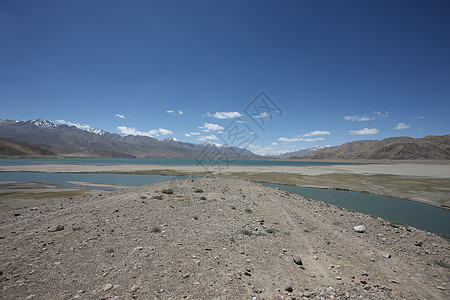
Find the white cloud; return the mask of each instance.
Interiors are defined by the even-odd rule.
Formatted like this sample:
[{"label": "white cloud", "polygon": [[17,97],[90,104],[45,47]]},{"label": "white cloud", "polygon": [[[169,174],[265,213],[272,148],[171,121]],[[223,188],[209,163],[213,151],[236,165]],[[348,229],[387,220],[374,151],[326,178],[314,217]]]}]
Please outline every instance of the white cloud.
[{"label": "white cloud", "polygon": [[371,129],[367,128],[363,128],[365,129],[357,130],[349,130],[350,135],[369,135],[376,134],[380,131],[378,129],[374,128]]},{"label": "white cloud", "polygon": [[267,112],[262,112],[262,113],[258,115],[254,115],[255,118],[266,118],[270,116]]},{"label": "white cloud", "polygon": [[276,142],[272,142],[271,145],[278,145],[278,143]]},{"label": "white cloud", "polygon": [[217,112],[213,114],[209,113],[206,114],[207,117],[211,117],[219,119],[232,119],[237,117],[241,117],[242,115],[241,113],[237,112]]},{"label": "white cloud", "polygon": [[92,129],[92,127],[90,125],[86,124],[73,123],[69,121],[66,121],[62,119],[59,119],[55,121],[56,123],[63,124],[70,126],[74,126],[78,128],[83,130]]},{"label": "white cloud", "polygon": [[122,134],[129,135],[133,135],[146,136],[151,137],[169,135],[174,133],[170,130],[164,129],[162,128],[150,130],[146,132],[139,131],[134,128],[130,128],[125,126],[119,126],[118,129]]},{"label": "white cloud", "polygon": [[209,140],[217,140],[218,138],[214,135],[210,135],[208,136],[204,136],[204,139]]},{"label": "white cloud", "polygon": [[398,123],[396,127],[393,129],[399,130],[403,129],[407,129],[411,127],[410,126],[405,124],[406,123]]},{"label": "white cloud", "polygon": [[361,116],[350,115],[346,115],[345,117],[344,115],[344,119],[348,121],[366,121],[373,120],[377,117],[371,117],[367,115]]},{"label": "white cloud", "polygon": [[184,137],[191,137],[191,135],[187,133],[183,134],[186,136]]},{"label": "white cloud", "polygon": [[276,141],[283,142],[297,142],[301,141],[310,142],[321,140],[323,140],[325,139],[320,137],[314,138],[305,138],[299,137],[289,138],[281,137]]},{"label": "white cloud", "polygon": [[175,113],[174,112],[173,110],[167,110],[166,113],[171,114]]},{"label": "white cloud", "polygon": [[180,115],[184,114],[183,113],[183,111],[179,110],[178,113]]},{"label": "white cloud", "polygon": [[121,114],[115,114],[116,117],[123,119],[125,118],[125,116]]},{"label": "white cloud", "polygon": [[200,133],[198,132],[190,132],[190,135],[200,135]]},{"label": "white cloud", "polygon": [[328,135],[332,134],[328,131],[321,131],[315,130],[317,131],[312,131],[308,133],[303,135],[304,137],[308,137],[320,135]]},{"label": "white cloud", "polygon": [[206,132],[213,131],[217,131],[224,130],[224,127],[221,126],[217,124],[209,123],[204,123],[204,125],[198,128],[203,129],[202,131]]},{"label": "white cloud", "polygon": [[348,115],[344,116],[344,120],[349,121],[361,121],[359,122],[365,121],[369,121],[374,120],[380,118],[387,118],[389,113],[387,110],[385,113],[383,113],[379,111],[374,111],[374,115],[360,115],[362,116],[354,115]]}]

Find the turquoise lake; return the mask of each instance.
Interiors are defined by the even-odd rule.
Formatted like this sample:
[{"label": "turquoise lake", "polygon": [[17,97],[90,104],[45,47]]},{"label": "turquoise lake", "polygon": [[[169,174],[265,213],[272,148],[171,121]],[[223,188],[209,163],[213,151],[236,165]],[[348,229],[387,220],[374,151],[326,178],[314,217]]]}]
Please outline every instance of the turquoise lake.
[{"label": "turquoise lake", "polygon": [[185,159],[151,158],[62,158],[30,159],[4,159],[0,158],[0,166],[28,165],[43,164],[65,164],[88,165],[138,165],[142,164],[157,165],[209,165],[214,164],[227,165],[231,165],[274,166],[318,166],[360,164],[360,163],[321,162],[307,161],[268,160],[228,160],[220,159],[216,160],[200,159]]}]

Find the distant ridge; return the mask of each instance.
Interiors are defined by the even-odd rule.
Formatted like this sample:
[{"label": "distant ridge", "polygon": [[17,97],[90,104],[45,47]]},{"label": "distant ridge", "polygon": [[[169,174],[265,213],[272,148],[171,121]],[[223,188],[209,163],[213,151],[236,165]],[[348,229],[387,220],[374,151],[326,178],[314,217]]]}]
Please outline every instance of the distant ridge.
[{"label": "distant ridge", "polygon": [[268,154],[267,157],[278,158],[282,158],[282,159],[294,157],[303,157],[311,154],[326,148],[326,146],[315,146],[313,147],[308,148],[292,151],[288,151],[290,150],[284,151],[279,151]]},{"label": "distant ridge", "polygon": [[[0,145],[0,152],[4,156],[15,156],[11,143],[32,146],[42,150],[42,155],[53,155],[67,157],[111,157],[124,158],[131,157],[168,158],[209,158],[208,155],[219,155],[231,159],[250,159],[260,157],[245,149],[229,146],[218,145],[211,143],[196,144],[180,142],[171,137],[163,141],[147,136],[121,135],[98,129],[90,129],[84,130],[75,126],[61,125],[42,119],[36,119],[28,121],[0,120],[0,139],[10,139]],[[34,156],[34,152],[29,149],[19,155],[26,155],[27,151]]]},{"label": "distant ridge", "polygon": [[351,142],[338,146],[326,148],[315,153],[304,157],[300,157],[301,159],[320,160],[351,159],[379,159],[402,160],[450,160],[450,135],[442,136],[427,136],[423,138],[399,137],[388,138],[381,140],[363,140]]}]

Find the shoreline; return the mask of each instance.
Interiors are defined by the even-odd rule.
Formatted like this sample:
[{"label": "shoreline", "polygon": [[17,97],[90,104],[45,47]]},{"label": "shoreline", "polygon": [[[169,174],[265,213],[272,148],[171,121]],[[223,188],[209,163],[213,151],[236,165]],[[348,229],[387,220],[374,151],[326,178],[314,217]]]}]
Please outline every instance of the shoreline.
[{"label": "shoreline", "polygon": [[335,190],[344,190],[390,197],[431,205],[445,209],[450,209],[450,199],[447,194],[450,189],[450,170],[447,165],[401,164],[388,164],[309,166],[216,166],[207,168],[203,166],[144,165],[84,165],[62,164],[0,166],[0,172],[32,172],[65,173],[106,174],[132,174],[178,176],[209,177],[213,176],[223,178],[247,179],[256,182],[263,182],[290,186],[307,187]]}]

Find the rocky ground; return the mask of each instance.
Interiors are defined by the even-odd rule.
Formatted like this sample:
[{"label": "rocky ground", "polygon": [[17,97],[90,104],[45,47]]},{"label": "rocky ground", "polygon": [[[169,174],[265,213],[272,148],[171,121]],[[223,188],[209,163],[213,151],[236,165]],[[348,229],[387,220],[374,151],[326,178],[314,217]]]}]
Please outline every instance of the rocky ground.
[{"label": "rocky ground", "polygon": [[[189,179],[109,192],[97,192],[91,195],[59,200],[34,207],[0,213],[0,299],[288,299],[450,299],[449,241],[439,236],[295,195],[246,181],[229,179]],[[366,231],[361,233],[354,230],[356,225],[363,225]]]}]

